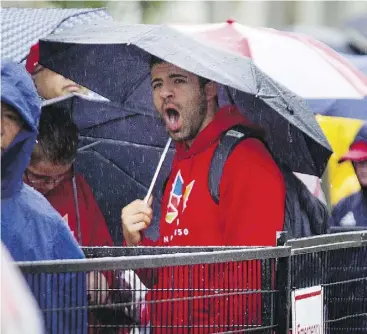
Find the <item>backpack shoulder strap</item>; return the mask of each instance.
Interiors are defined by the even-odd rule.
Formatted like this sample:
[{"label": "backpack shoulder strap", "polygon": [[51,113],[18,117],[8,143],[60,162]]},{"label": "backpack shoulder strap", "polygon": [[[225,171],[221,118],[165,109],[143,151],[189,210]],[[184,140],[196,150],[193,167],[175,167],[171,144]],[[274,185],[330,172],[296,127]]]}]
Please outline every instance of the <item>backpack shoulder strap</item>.
[{"label": "backpack shoulder strap", "polygon": [[248,128],[242,125],[236,125],[225,132],[222,136],[217,147],[213,155],[210,165],[208,177],[208,187],[211,195],[215,203],[219,204],[220,193],[219,193],[221,177],[222,175],[224,166],[228,158],[237,145],[243,140],[249,138],[257,138],[251,128]]}]

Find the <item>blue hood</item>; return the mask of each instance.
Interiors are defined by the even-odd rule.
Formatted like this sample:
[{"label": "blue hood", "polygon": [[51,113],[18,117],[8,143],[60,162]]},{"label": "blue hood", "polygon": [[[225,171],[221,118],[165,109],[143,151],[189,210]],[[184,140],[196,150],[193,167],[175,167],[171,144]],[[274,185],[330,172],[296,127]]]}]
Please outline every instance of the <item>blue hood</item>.
[{"label": "blue hood", "polygon": [[6,103],[15,109],[23,119],[26,125],[15,138],[8,149],[2,153],[1,164],[1,198],[8,198],[19,192],[23,184],[22,177],[25,170],[29,162],[32,151],[34,147],[38,132],[38,123],[40,115],[41,105],[41,101],[38,95],[34,84],[30,76],[23,65],[11,62],[2,63],[1,70],[1,101]]}]

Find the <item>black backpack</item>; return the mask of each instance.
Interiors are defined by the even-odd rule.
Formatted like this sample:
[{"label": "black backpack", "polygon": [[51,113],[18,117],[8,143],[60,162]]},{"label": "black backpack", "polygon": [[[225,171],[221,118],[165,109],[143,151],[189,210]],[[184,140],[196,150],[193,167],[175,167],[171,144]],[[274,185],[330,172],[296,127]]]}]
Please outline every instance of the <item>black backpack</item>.
[{"label": "black backpack", "polygon": [[[283,230],[287,232],[288,239],[305,237],[327,233],[329,214],[326,206],[313,195],[307,188],[302,181],[297,178],[289,168],[280,162],[272,155],[283,175],[286,186],[285,220]],[[255,138],[263,142],[267,149],[271,153],[264,139],[252,129],[241,125],[236,125],[223,134],[211,161],[208,178],[208,185],[210,193],[214,201],[219,205],[220,195],[219,191],[221,178],[224,166],[228,157],[239,143],[248,138]]]}]

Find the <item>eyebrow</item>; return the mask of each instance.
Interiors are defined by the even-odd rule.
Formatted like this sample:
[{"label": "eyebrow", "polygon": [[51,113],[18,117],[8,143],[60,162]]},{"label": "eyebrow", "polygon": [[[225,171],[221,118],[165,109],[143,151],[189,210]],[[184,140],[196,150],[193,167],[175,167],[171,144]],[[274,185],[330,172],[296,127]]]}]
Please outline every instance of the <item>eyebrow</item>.
[{"label": "eyebrow", "polygon": [[[170,79],[175,78],[183,78],[187,79],[189,77],[186,75],[174,73],[168,76]],[[157,82],[161,82],[164,80],[160,78],[156,78],[151,81],[151,83],[152,85]]]},{"label": "eyebrow", "polygon": [[11,107],[6,106],[4,107],[3,108],[2,113],[12,114],[10,115],[15,118],[18,121],[22,121],[23,119],[21,115],[18,115],[20,114],[11,108]]}]

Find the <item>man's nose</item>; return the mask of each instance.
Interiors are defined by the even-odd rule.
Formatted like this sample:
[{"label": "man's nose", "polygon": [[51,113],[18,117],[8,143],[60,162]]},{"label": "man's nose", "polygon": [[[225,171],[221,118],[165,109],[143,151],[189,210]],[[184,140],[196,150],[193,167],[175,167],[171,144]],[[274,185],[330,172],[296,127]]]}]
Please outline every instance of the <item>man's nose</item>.
[{"label": "man's nose", "polygon": [[43,190],[46,190],[47,192],[50,191],[56,187],[57,186],[53,183],[44,183],[42,186]]},{"label": "man's nose", "polygon": [[160,94],[161,98],[165,99],[170,98],[174,97],[173,96],[173,90],[169,87],[171,86],[165,85],[164,87],[163,85],[160,91]]}]

